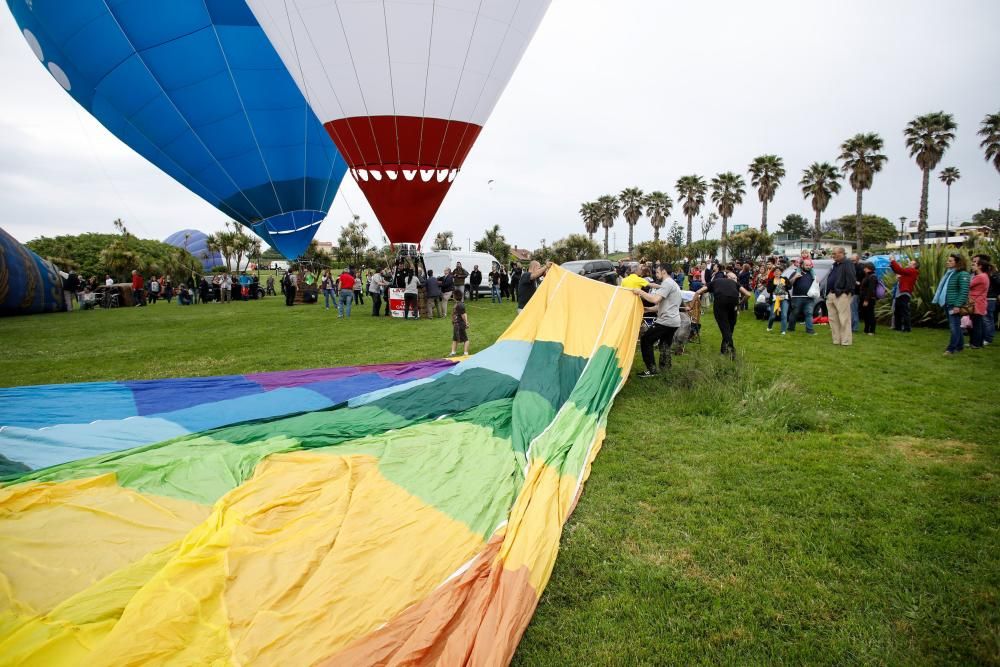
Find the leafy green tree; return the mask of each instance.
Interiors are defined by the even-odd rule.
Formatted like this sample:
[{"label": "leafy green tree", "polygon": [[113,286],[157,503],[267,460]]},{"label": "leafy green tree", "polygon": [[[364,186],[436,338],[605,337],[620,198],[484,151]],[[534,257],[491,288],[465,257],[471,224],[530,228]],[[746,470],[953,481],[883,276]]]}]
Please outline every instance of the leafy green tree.
[{"label": "leafy green tree", "polygon": [[609,253],[608,241],[609,239],[609,231],[620,212],[618,200],[614,195],[605,195],[598,198],[597,202],[600,207],[601,213],[601,223],[604,229],[604,254],[606,257]]},{"label": "leafy green tree", "polygon": [[705,201],[707,190],[707,184],[701,176],[695,175],[681,176],[676,182],[675,187],[678,193],[678,202],[682,203],[682,210],[687,219],[686,236],[688,245],[692,245],[692,225],[693,217],[698,214]]},{"label": "leafy green tree", "polygon": [[841,190],[840,174],[836,167],[829,163],[817,163],[811,165],[803,171],[803,176],[799,183],[804,198],[812,200],[811,204],[815,214],[814,241],[814,249],[818,250],[822,233],[821,224],[821,215],[825,210],[833,196]]},{"label": "leafy green tree", "polygon": [[654,240],[659,240],[660,229],[664,226],[673,206],[673,202],[669,195],[660,191],[655,191],[646,195],[644,202],[646,213],[654,230]]},{"label": "leafy green tree", "polygon": [[106,274],[111,274],[118,282],[127,279],[134,268],[146,275],[152,272],[186,277],[192,272],[202,272],[201,262],[185,249],[172,246],[156,240],[139,239],[129,234],[127,239],[122,235],[87,233],[79,235],[66,235],[54,237],[40,237],[25,244],[42,257],[51,261],[62,269],[72,268],[84,278],[97,277],[101,283]]},{"label": "leafy green tree", "polygon": [[629,228],[628,235],[628,252],[631,257],[634,246],[633,239],[634,228],[640,218],[643,214],[643,207],[645,199],[643,191],[636,187],[631,187],[623,190],[618,196],[622,214]]},{"label": "leafy green tree", "polygon": [[485,231],[483,238],[474,244],[474,250],[478,252],[484,252],[490,254],[500,262],[505,264],[510,261],[511,251],[511,246],[506,242],[505,238],[501,232],[499,225],[493,225],[493,227]]},{"label": "leafy green tree", "polygon": [[679,247],[683,245],[684,237],[684,232],[683,228],[680,224],[675,222],[671,226],[668,236],[668,243]]},{"label": "leafy green tree", "polygon": [[662,241],[653,240],[638,244],[635,249],[636,252],[635,257],[645,261],[658,261],[662,263],[672,263],[678,261],[681,257],[681,247]]},{"label": "leafy green tree", "polygon": [[584,223],[584,226],[590,240],[593,240],[593,236],[597,231],[601,224],[602,212],[602,208],[598,202],[584,202],[581,206],[579,212]]},{"label": "leafy green tree", "polygon": [[352,220],[346,226],[342,227],[338,239],[336,256],[341,262],[345,262],[350,266],[359,268],[365,263],[365,259],[371,247],[370,240],[367,234],[367,223],[361,222],[359,215],[354,215]]},{"label": "leafy green tree", "polygon": [[732,172],[723,172],[712,179],[712,189],[711,198],[717,209],[722,220],[722,232],[721,236],[722,262],[726,263],[727,255],[728,221],[731,217],[736,206],[742,203],[745,192],[745,181],[741,176]]},{"label": "leafy green tree", "polygon": [[720,244],[718,240],[712,239],[704,239],[690,244],[683,249],[684,255],[691,258],[710,258],[715,257]]},{"label": "leafy green tree", "polygon": [[979,226],[986,226],[990,228],[991,232],[994,237],[1000,237],[1000,209],[995,209],[985,208],[972,216],[972,224]]},{"label": "leafy green tree", "polygon": [[437,233],[431,247],[432,251],[447,251],[453,249],[453,245],[454,233],[451,231],[443,231]]},{"label": "leafy green tree", "polygon": [[565,238],[557,241],[550,247],[550,256],[546,259],[551,259],[555,262],[560,264],[571,261],[597,258],[600,254],[600,246],[587,236],[580,234],[571,234]]},{"label": "leafy green tree", "polygon": [[999,173],[1000,171],[1000,112],[994,114],[990,114],[985,117],[977,134],[983,138],[980,145],[984,150],[986,160],[991,161]]},{"label": "leafy green tree", "polygon": [[907,148],[922,172],[922,184],[918,224],[919,245],[924,246],[927,228],[929,181],[931,171],[936,168],[955,136],[956,125],[951,114],[936,112],[917,117],[909,123],[904,131]]},{"label": "leafy green tree", "polygon": [[753,260],[757,258],[767,256],[773,248],[773,239],[770,234],[751,228],[729,235],[728,244],[733,259],[746,259]]},{"label": "leafy green tree", "polygon": [[898,230],[893,223],[884,217],[869,214],[862,216],[862,230],[859,236],[856,229],[857,215],[844,216],[836,220],[837,227],[845,238],[860,239],[856,249],[860,252],[872,246],[882,246],[898,237]]},{"label": "leafy green tree", "polygon": [[864,246],[862,236],[864,225],[862,218],[863,212],[863,193],[872,187],[874,175],[880,171],[888,159],[881,151],[884,143],[881,137],[874,133],[859,133],[841,144],[841,153],[838,158],[842,165],[843,171],[856,195],[856,208],[854,229],[856,230],[855,242],[859,253]]},{"label": "leafy green tree", "polygon": [[809,223],[806,218],[798,214],[793,213],[786,216],[780,225],[780,230],[791,238],[803,238],[808,234],[809,228]]},{"label": "leafy green tree", "polygon": [[767,221],[768,205],[774,198],[781,181],[786,174],[782,158],[776,155],[769,154],[756,157],[748,168],[751,178],[751,185],[757,188],[758,197],[762,204],[762,212],[761,231],[767,234]]}]

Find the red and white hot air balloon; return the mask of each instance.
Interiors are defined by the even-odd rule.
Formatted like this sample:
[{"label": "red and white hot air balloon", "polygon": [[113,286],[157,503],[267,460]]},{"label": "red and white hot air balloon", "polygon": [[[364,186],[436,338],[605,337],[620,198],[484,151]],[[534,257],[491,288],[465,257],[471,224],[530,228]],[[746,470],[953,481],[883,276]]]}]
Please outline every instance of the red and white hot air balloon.
[{"label": "red and white hot air balloon", "polygon": [[338,147],[392,243],[419,243],[540,23],[551,0],[247,0],[251,8],[315,112]]}]

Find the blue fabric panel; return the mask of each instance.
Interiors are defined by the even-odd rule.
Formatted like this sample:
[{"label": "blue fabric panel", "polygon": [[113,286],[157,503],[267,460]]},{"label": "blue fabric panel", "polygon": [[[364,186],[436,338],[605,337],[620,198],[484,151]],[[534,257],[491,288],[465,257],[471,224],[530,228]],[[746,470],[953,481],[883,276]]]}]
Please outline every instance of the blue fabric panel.
[{"label": "blue fabric panel", "polygon": [[234,375],[197,378],[168,379],[126,382],[121,384],[132,391],[136,414],[141,415],[164,414],[190,407],[259,393],[263,391],[260,385],[243,377]]},{"label": "blue fabric panel", "polygon": [[87,423],[99,419],[120,419],[137,415],[132,391],[118,383],[102,382],[64,385],[45,385],[16,387],[0,389],[0,425],[35,428],[59,424]]},{"label": "blue fabric panel", "polygon": [[266,233],[270,236],[272,246],[284,256],[293,259],[302,255],[308,247],[317,227],[316,223],[325,218],[325,213],[314,211],[300,211],[272,217],[262,221],[253,227],[258,234]]},{"label": "blue fabric panel", "polygon": [[326,397],[334,404],[342,403],[356,396],[403,383],[400,381],[374,374],[363,374],[337,380],[307,384],[307,388]]},{"label": "blue fabric panel", "polygon": [[329,407],[334,404],[324,396],[305,388],[283,388],[262,394],[251,395],[197,406],[159,416],[173,422],[192,432],[196,432],[244,421],[273,417],[304,411],[312,411]]},{"label": "blue fabric panel", "polygon": [[66,424],[40,430],[12,427],[0,428],[0,453],[9,459],[23,463],[32,469],[36,469],[105,453],[127,449],[177,437],[189,433],[182,426],[160,418],[134,417],[123,420],[104,420],[88,424]]},{"label": "blue fabric panel", "polygon": [[192,229],[185,229],[174,233],[164,239],[164,243],[185,249],[202,262],[203,267],[207,272],[214,267],[224,265],[224,261],[220,252],[209,252],[207,244],[207,235],[203,232]]}]

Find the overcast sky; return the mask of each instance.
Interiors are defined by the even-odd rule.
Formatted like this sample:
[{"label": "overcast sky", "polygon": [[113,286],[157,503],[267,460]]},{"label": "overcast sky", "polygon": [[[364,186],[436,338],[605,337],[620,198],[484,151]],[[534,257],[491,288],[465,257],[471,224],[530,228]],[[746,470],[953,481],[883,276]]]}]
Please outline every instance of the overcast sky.
[{"label": "overcast sky", "polygon": [[[427,235],[451,229],[462,246],[498,223],[510,242],[530,249],[581,230],[579,203],[632,185],[671,192],[678,176],[695,172],[707,177],[729,169],[743,174],[754,156],[771,152],[783,156],[788,174],[770,209],[771,231],[788,212],[813,217],[796,184],[808,163],[835,160],[840,142],[858,132],[874,131],[884,136],[889,163],[866,197],[865,211],[896,219],[917,216],[921,173],[905,152],[902,130],[915,115],[942,110],[955,115],[958,137],[940,166],[958,166],[963,177],[952,189],[952,220],[963,220],[1000,200],[1000,174],[984,160],[976,132],[984,115],[1000,111],[1000,0],[839,0],[701,0],[693,3],[652,0],[555,0]],[[161,239],[180,228],[219,229],[227,218],[120,143],[67,95],[34,57],[7,10],[0,12],[0,226],[23,242],[41,235],[112,230],[111,221],[120,216],[138,236]],[[334,241],[353,209],[369,224],[376,242],[382,233],[360,191],[348,175],[317,238]],[[945,222],[945,187],[934,178],[930,195],[931,224]],[[760,205],[751,191],[731,223],[760,225]],[[849,189],[831,202],[826,219],[854,212],[854,196]],[[614,230],[619,249],[627,245],[627,226],[620,220]],[[636,227],[637,242],[653,237],[647,219]]]}]

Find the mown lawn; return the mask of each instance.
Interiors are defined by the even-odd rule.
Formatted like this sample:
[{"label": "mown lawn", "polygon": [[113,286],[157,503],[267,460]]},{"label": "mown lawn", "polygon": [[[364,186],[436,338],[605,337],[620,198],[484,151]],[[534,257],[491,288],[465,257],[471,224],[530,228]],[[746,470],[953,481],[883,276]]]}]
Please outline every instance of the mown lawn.
[{"label": "mown lawn", "polygon": [[[520,665],[751,664],[769,663],[1000,664],[1000,411],[997,386],[1000,347],[943,358],[947,333],[937,329],[857,338],[854,348],[833,347],[823,326],[818,336],[769,334],[747,313],[736,331],[741,357],[735,364],[717,357],[718,333],[707,317],[702,342],[676,361],[672,373],[654,380],[630,381],[619,396],[608,425],[608,436],[579,506],[567,526],[555,571],[513,663]],[[0,385],[221,374],[442,357],[451,345],[447,322],[405,322],[371,318],[367,303],[347,322],[317,306],[286,308],[276,298],[263,301],[183,308],[161,304],[144,309],[0,319]],[[473,352],[489,344],[515,315],[512,304],[470,303]]]}]

